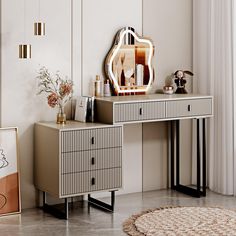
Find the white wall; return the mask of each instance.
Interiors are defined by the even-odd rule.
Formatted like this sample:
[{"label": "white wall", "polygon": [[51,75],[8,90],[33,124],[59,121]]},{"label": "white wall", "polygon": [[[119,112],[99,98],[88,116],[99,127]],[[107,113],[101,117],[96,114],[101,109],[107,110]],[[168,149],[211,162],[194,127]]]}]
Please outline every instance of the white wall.
[{"label": "white wall", "polygon": [[34,123],[40,120],[51,120],[55,119],[57,111],[48,107],[46,100],[46,96],[36,96],[37,91],[36,74],[40,64],[48,67],[53,71],[60,70],[62,74],[71,76],[71,14],[70,1],[66,0],[59,0],[41,1],[42,10],[41,14],[46,23],[46,37],[37,37],[33,36],[33,24],[37,17],[37,0],[26,0],[26,43],[32,43],[32,60],[18,59],[18,45],[22,43],[24,39],[23,12],[23,1],[15,0],[3,0],[1,12],[1,34],[2,38],[1,53],[2,58],[1,85],[1,127],[16,126],[19,128],[19,139],[21,179],[22,207],[27,208],[35,206],[35,191],[33,183],[33,127]]},{"label": "white wall", "polygon": [[[38,64],[45,65],[53,71],[60,69],[61,73],[72,77],[75,83],[75,95],[89,94],[89,84],[96,74],[104,74],[102,65],[104,58],[110,47],[114,36],[117,30],[126,25],[133,26],[138,32],[151,37],[156,45],[156,54],[154,65],[157,72],[156,87],[162,87],[166,76],[177,68],[191,69],[192,63],[191,59],[192,55],[191,37],[192,33],[191,24],[191,0],[75,0],[41,0],[42,7],[41,12],[42,18],[46,23],[46,36],[42,38],[33,36],[33,23],[37,18],[36,0],[26,0],[26,40],[32,44],[32,60],[18,60],[18,46],[23,35],[23,14],[22,9],[23,1],[15,0],[2,0],[1,19],[1,59],[1,121],[1,126],[19,126],[19,132],[21,177],[23,208],[33,207],[35,203],[35,192],[33,184],[33,124],[40,120],[54,120],[57,112],[47,106],[45,97],[35,96],[37,90],[35,78]],[[160,179],[162,170],[166,168],[166,146],[165,140],[166,134],[166,126],[162,124],[128,125],[124,127],[124,188],[120,193],[136,192],[145,190],[166,187],[167,178]],[[151,140],[142,146],[142,139]],[[155,169],[150,168],[151,163],[157,164]],[[156,149],[155,142],[160,146],[163,150]],[[158,136],[158,131],[163,133]],[[142,176],[144,176],[143,182],[142,186]],[[164,146],[159,145],[164,142]],[[156,156],[160,159],[155,160]],[[161,136],[165,137],[160,140]]]},{"label": "white wall", "polygon": [[[153,92],[163,87],[169,75],[179,69],[188,70],[192,70],[192,0],[144,0],[143,9],[143,34],[152,38],[155,46],[154,65],[156,75],[156,79],[153,88]],[[166,137],[167,127],[167,123],[154,123],[152,124],[144,124],[143,133],[144,138],[143,153],[143,162],[144,190],[151,190],[159,188],[166,188],[167,184],[167,179],[160,176],[167,176],[167,140],[162,136]],[[190,184],[191,182],[191,136],[191,122],[185,121],[181,123],[181,148],[181,162],[182,170],[181,180],[183,184]],[[190,93],[192,89],[191,79],[187,84],[187,89]],[[163,149],[163,144],[165,148]]]}]

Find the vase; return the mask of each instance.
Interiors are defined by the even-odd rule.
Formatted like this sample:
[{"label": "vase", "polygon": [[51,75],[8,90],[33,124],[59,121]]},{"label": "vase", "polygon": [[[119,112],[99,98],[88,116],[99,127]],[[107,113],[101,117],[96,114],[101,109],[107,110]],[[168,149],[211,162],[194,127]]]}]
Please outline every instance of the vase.
[{"label": "vase", "polygon": [[66,124],[66,113],[65,115],[64,108],[63,107],[59,107],[59,110],[57,114],[57,124]]}]

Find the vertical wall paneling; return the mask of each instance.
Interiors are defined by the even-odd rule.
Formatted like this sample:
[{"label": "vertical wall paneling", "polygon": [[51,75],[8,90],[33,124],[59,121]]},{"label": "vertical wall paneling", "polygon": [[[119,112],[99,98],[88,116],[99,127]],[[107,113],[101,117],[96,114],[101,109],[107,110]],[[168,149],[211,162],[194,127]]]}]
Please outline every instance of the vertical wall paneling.
[{"label": "vertical wall paneling", "polygon": [[72,23],[71,27],[72,29],[72,40],[71,44],[72,52],[71,51],[72,59],[72,75],[74,83],[74,95],[77,96],[82,94],[82,82],[81,67],[82,63],[81,59],[82,51],[82,6],[82,0],[71,0],[72,4],[71,5],[71,9],[72,17],[71,15]]},{"label": "vertical wall paneling", "polygon": [[[82,0],[82,46],[83,50],[82,55],[82,75],[83,79],[82,86],[83,95],[91,94],[91,83],[95,78],[96,74],[102,75],[104,78],[103,63],[105,58],[112,44],[115,35],[118,30],[123,27],[128,26],[133,26],[140,35],[142,32],[142,0],[98,0]],[[123,166],[124,166],[123,177],[124,189],[118,192],[118,194],[132,192],[138,192],[142,191],[142,124],[136,125],[127,125],[124,129],[124,151]]]},{"label": "vertical wall paneling", "polygon": [[[24,20],[23,1],[13,0],[3,0],[1,11],[1,26],[2,24],[1,35],[2,39],[1,46],[1,55],[2,59],[1,64],[2,68],[1,75],[2,82],[1,95],[2,105],[1,110],[2,126],[17,126],[19,129],[19,152],[21,175],[21,181],[22,203],[23,208],[35,207],[35,191],[33,179],[33,151],[34,123],[41,120],[56,120],[57,109],[50,108],[47,104],[46,96],[36,96],[37,88],[36,73],[40,66],[45,66],[53,72],[59,70],[62,75],[71,78],[71,2],[67,0],[49,0],[51,1],[41,0],[41,18],[46,22],[46,35],[42,37],[37,37],[33,35],[33,24],[38,18],[37,0],[26,0],[26,10],[25,15],[26,23],[25,28],[26,42],[32,43],[32,59],[26,60],[22,59],[18,59],[18,45],[23,42],[24,31],[23,18]],[[50,165],[50,159],[48,164]]]},{"label": "vertical wall paneling", "polygon": [[118,30],[123,27],[127,26],[131,26],[135,28],[140,35],[142,31],[142,0],[98,0],[82,0],[83,10],[83,17],[82,21],[83,25],[83,60],[82,64],[83,78],[83,95],[91,94],[91,81],[95,79],[96,74],[104,75],[103,71],[104,69],[103,63],[107,53],[112,45],[114,37]]},{"label": "vertical wall paneling", "polygon": [[0,36],[0,127],[2,127],[2,24],[3,20],[2,15],[2,1],[0,1],[0,33],[1,31]]},{"label": "vertical wall paneling", "polygon": [[[143,0],[143,35],[151,37],[155,46],[154,64],[155,72],[155,80],[153,90],[153,92],[163,87],[169,75],[179,69],[192,69],[192,0]],[[163,141],[163,132],[167,132],[167,123],[154,123],[152,124],[143,124],[143,142],[143,166],[144,190],[151,190],[161,188],[165,188],[167,184],[167,180],[160,177],[160,174],[167,175],[162,168],[166,171],[167,161],[167,151],[160,149],[160,143],[163,143],[164,147],[167,147],[167,139]],[[182,147],[181,152],[183,175],[181,179],[182,182],[190,185],[191,181],[191,126],[191,122],[185,121],[181,123],[182,140],[181,138]],[[189,79],[187,88],[190,93],[191,90],[191,79]],[[154,170],[153,163],[156,165],[156,171]]]},{"label": "vertical wall paneling", "polygon": [[[22,43],[24,33],[22,5],[24,1],[10,0],[2,0],[0,5],[1,15],[1,65],[0,69],[1,75],[0,92],[0,126],[18,126],[19,130],[22,198],[23,208],[35,207],[35,192],[33,180],[33,124],[40,120],[55,120],[57,111],[48,107],[45,96],[36,96],[37,89],[36,72],[40,66],[46,66],[53,72],[59,70],[62,75],[74,79],[74,95],[90,94],[91,82],[97,74],[103,75],[103,61],[112,44],[114,36],[118,29],[127,25],[135,28],[139,34],[151,37],[154,41],[156,48],[154,64],[157,75],[154,90],[162,87],[167,75],[177,68],[190,69],[192,65],[191,61],[192,53],[191,44],[192,40],[191,36],[192,32],[191,8],[192,0],[98,0],[49,0],[51,1],[41,0],[41,18],[46,22],[46,36],[37,38],[33,34],[33,24],[38,18],[36,0],[26,0],[26,41],[32,44],[32,60],[18,60],[18,44]],[[142,190],[142,173],[144,177],[144,190],[162,187],[165,179],[157,180],[156,172],[162,169],[161,163],[165,166],[165,156],[161,156],[163,152],[154,150],[150,157],[148,153],[152,153],[152,148],[147,152],[147,148],[151,147],[163,134],[157,134],[166,130],[165,124],[144,124],[142,129],[142,124],[124,126],[124,189],[119,193],[137,192]],[[149,176],[148,169],[152,161],[158,165],[154,175]],[[149,141],[151,136],[155,138],[149,143],[145,142],[146,136]],[[147,184],[147,180],[152,177],[152,181]],[[187,142],[186,153],[189,149]],[[157,161],[152,158],[159,158]],[[142,147],[142,137],[144,140]],[[142,161],[144,167],[142,171]]]}]

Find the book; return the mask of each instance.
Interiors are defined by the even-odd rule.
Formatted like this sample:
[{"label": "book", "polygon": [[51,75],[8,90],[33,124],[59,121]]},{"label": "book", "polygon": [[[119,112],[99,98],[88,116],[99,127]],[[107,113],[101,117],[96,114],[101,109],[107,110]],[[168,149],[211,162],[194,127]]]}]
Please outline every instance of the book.
[{"label": "book", "polygon": [[87,103],[87,116],[86,118],[87,122],[94,122],[94,97],[86,97],[88,98]]},{"label": "book", "polygon": [[87,114],[87,109],[88,97],[83,96],[79,96],[76,101],[75,116],[75,120],[78,121],[82,122],[86,122]]},{"label": "book", "polygon": [[82,122],[94,122],[94,97],[84,96],[79,96],[76,100],[75,118],[75,120]]}]

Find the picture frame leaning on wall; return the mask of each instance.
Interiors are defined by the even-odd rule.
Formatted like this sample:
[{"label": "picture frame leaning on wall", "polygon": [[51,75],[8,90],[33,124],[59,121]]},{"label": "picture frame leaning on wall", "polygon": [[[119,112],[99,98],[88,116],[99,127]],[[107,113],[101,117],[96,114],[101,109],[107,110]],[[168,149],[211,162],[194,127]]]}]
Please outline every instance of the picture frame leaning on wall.
[{"label": "picture frame leaning on wall", "polygon": [[21,212],[21,208],[20,185],[19,163],[18,142],[18,131],[17,127],[10,127],[8,128],[0,128],[0,216],[3,216],[11,214],[16,214]]}]

